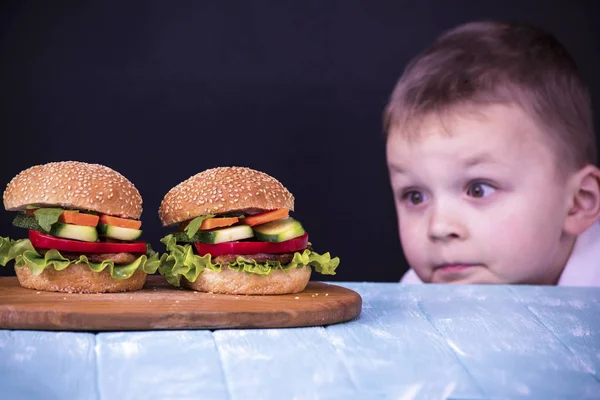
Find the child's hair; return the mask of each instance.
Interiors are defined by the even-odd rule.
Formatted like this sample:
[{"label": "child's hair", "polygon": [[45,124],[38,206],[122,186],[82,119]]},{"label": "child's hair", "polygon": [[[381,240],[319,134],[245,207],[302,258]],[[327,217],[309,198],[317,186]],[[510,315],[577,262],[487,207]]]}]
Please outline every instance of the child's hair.
[{"label": "child's hair", "polygon": [[547,132],[559,158],[568,167],[577,168],[596,163],[596,146],[589,92],[573,59],[563,45],[550,33],[536,27],[498,22],[473,22],[458,27],[445,33],[407,65],[391,96],[384,115],[384,129],[387,136],[392,128],[410,131],[408,125],[431,113],[438,114],[462,106],[485,104],[517,104]]}]

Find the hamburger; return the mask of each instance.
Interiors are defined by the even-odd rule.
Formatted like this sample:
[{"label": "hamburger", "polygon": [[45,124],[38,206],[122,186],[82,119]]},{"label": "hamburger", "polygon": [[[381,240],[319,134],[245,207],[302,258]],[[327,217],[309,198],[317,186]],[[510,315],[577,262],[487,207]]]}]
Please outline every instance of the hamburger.
[{"label": "hamburger", "polygon": [[243,167],[218,167],[201,172],[175,186],[164,196],[159,209],[159,216],[163,225],[178,228],[160,240],[166,246],[166,251],[161,257],[159,271],[173,286],[182,286],[198,291],[227,294],[268,295],[295,293],[303,291],[309,281],[313,267],[320,274],[334,275],[340,258],[331,258],[329,253],[319,254],[313,250],[308,234],[300,222],[289,215],[294,209],[294,196],[276,179],[265,173]]},{"label": "hamburger", "polygon": [[144,242],[139,240],[142,233],[141,229],[142,199],[134,185],[121,174],[103,165],[71,161],[35,165],[19,173],[8,184],[4,192],[3,199],[5,210],[17,212],[12,225],[25,229],[28,237],[16,240],[0,236],[0,265],[4,266],[13,259],[18,282],[24,287],[43,291],[93,293],[131,291],[141,289],[145,282],[147,274],[156,272],[160,262],[159,256]]}]

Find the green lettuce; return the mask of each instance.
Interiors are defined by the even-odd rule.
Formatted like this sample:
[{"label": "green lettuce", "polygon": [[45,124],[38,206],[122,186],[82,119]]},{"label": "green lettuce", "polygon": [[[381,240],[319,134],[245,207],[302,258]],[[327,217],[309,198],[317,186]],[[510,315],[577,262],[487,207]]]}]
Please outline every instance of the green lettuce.
[{"label": "green lettuce", "polygon": [[11,250],[15,241],[7,237],[0,237],[0,265],[5,266],[12,258],[9,257],[10,250]]},{"label": "green lettuce", "polygon": [[47,232],[49,232],[53,224],[58,223],[59,217],[63,214],[64,210],[60,208],[38,208],[34,213],[37,223]]},{"label": "green lettuce", "polygon": [[72,264],[79,263],[87,264],[89,268],[96,272],[101,272],[107,267],[112,278],[119,280],[130,278],[136,270],[140,269],[149,274],[155,273],[158,269],[160,265],[160,259],[158,254],[148,247],[148,254],[142,255],[130,264],[115,264],[110,260],[106,260],[99,263],[90,262],[85,255],[81,255],[78,259],[70,260],[62,256],[59,251],[52,249],[48,251],[42,256],[34,248],[29,239],[12,240],[4,237],[0,237],[0,265],[5,266],[10,260],[15,260],[15,267],[18,268],[28,267],[34,275],[38,275],[42,273],[44,269],[52,267],[56,270],[63,270]]},{"label": "green lettuce", "polygon": [[214,215],[205,215],[199,216],[195,218],[188,224],[184,230],[189,238],[191,239],[197,232],[202,224],[202,222],[206,219],[214,217]]},{"label": "green lettuce", "polygon": [[18,213],[14,218],[12,223],[14,226],[30,230],[35,230],[48,233],[46,231],[40,226],[35,217],[27,215],[23,213]]},{"label": "green lettuce", "polygon": [[197,242],[201,242],[201,236],[198,232],[193,236],[191,238],[184,232],[175,232],[171,233],[177,241],[178,242],[193,243]]},{"label": "green lettuce", "polygon": [[[180,286],[182,276],[191,282],[195,282],[199,275],[206,269],[216,272],[221,272],[223,265],[219,263],[212,263],[210,254],[200,256],[194,253],[192,244],[178,245],[174,235],[170,234],[161,239],[167,250],[160,259],[159,273],[165,277],[169,283],[175,286]],[[321,255],[313,251],[306,249],[302,252],[295,252],[291,263],[283,264],[277,261],[269,261],[261,263],[238,256],[235,262],[227,264],[228,268],[240,272],[251,274],[268,275],[276,269],[286,270],[293,268],[308,266],[312,267],[318,272],[325,275],[335,275],[335,271],[340,261],[338,257],[331,258],[329,252]]]}]

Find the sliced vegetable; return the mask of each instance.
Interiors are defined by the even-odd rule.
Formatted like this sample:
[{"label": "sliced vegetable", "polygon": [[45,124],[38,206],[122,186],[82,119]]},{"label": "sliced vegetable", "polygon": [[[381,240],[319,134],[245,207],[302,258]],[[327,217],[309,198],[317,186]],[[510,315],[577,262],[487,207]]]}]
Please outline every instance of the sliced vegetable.
[{"label": "sliced vegetable", "polygon": [[61,251],[80,253],[119,253],[123,252],[132,253],[146,253],[147,250],[146,243],[142,242],[123,243],[97,242],[92,243],[88,242],[83,242],[59,238],[33,230],[29,230],[29,238],[34,247],[45,249],[53,249]]},{"label": "sliced vegetable", "polygon": [[99,221],[99,216],[95,215],[84,213],[77,212],[69,210],[65,210],[59,218],[59,222],[70,224],[85,226],[96,227]]},{"label": "sliced vegetable", "polygon": [[[229,217],[225,218],[219,217],[209,218],[203,220],[198,230],[209,230],[217,228],[225,227],[230,226],[238,222],[240,220],[236,217]],[[190,221],[187,221],[180,224],[179,229],[181,231],[185,230],[188,225]]]},{"label": "sliced vegetable", "polygon": [[198,235],[202,243],[213,244],[233,241],[250,238],[254,236],[252,229],[246,225],[241,225],[209,231],[199,231]]},{"label": "sliced vegetable", "polygon": [[286,218],[289,216],[289,210],[285,208],[281,208],[283,209],[278,209],[258,214],[247,216],[243,219],[243,223],[250,226],[254,226],[262,224],[279,219]]},{"label": "sliced vegetable", "polygon": [[[75,210],[64,210],[59,216],[57,220],[51,223],[60,222],[70,224],[95,227],[99,221],[99,217],[95,215],[84,213],[79,212]],[[30,216],[35,216],[36,209],[26,209],[26,214]],[[42,210],[41,208],[36,210]]]},{"label": "sliced vegetable", "polygon": [[62,238],[78,240],[89,242],[94,242],[98,240],[98,232],[95,227],[74,225],[57,222],[58,223],[53,224],[50,230],[50,235],[56,236]]},{"label": "sliced vegetable", "polygon": [[256,238],[260,241],[269,242],[274,242],[278,243],[301,236],[306,232],[300,223],[300,222],[290,217],[288,218],[280,219],[253,227]]},{"label": "sliced vegetable", "polygon": [[214,257],[225,255],[249,255],[263,253],[271,254],[286,253],[291,253],[306,249],[308,244],[308,234],[305,233],[303,236],[279,243],[261,242],[250,241],[246,242],[230,242],[215,244],[194,243],[199,256],[209,254]]},{"label": "sliced vegetable", "polygon": [[131,241],[138,239],[141,235],[142,231],[137,229],[133,229],[114,226],[100,223],[97,228],[100,236],[108,237],[120,240]]},{"label": "sliced vegetable", "polygon": [[214,215],[210,215],[205,215],[199,216],[190,221],[186,227],[184,229],[187,235],[190,239],[195,236],[200,227],[203,221],[206,219],[214,217]]},{"label": "sliced vegetable", "polygon": [[99,222],[103,224],[110,225],[118,227],[133,229],[139,229],[142,223],[138,220],[129,219],[116,217],[104,214],[99,216]]}]

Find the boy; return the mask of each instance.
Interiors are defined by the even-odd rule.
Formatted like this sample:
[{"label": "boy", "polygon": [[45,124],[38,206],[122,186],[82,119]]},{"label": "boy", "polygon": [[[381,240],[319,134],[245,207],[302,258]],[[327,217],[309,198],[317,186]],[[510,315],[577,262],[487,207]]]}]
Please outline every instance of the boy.
[{"label": "boy", "polygon": [[554,36],[535,27],[494,22],[477,22],[460,26],[444,34],[407,66],[394,91],[385,112],[385,129],[387,136],[387,160],[396,206],[400,237],[405,255],[411,268],[401,280],[407,283],[486,283],[568,285],[600,285],[600,171],[596,166],[596,147],[589,94],[570,55]]}]

